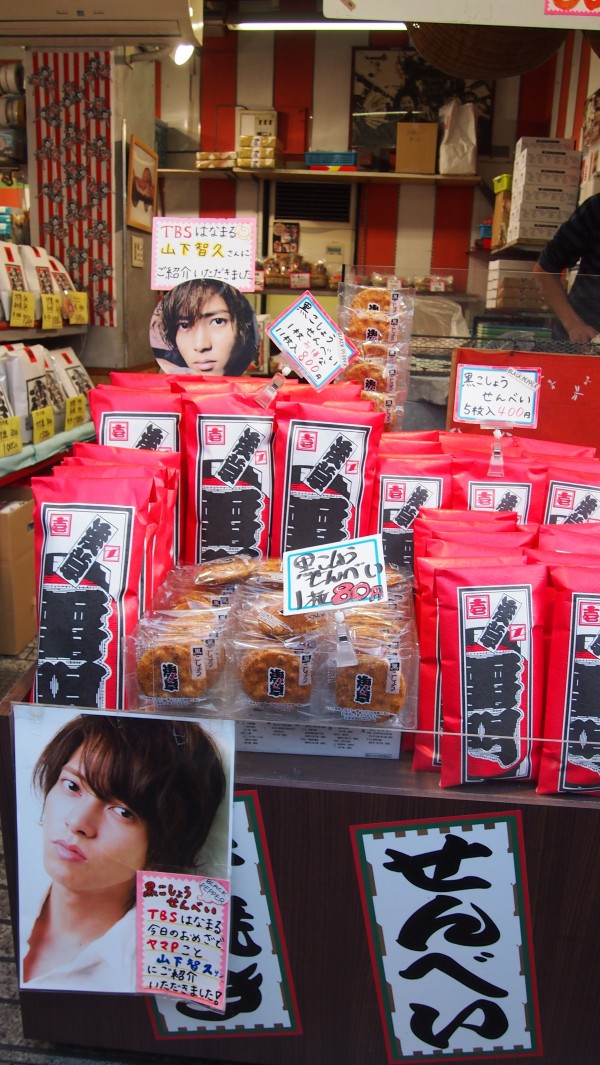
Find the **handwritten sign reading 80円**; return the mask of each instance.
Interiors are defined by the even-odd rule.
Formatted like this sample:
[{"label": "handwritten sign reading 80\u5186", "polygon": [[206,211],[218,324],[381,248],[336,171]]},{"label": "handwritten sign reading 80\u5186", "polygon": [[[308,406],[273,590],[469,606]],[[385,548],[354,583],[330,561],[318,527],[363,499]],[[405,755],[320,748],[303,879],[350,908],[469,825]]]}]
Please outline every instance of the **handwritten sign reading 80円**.
[{"label": "handwritten sign reading 80\u5186", "polygon": [[314,548],[308,548],[284,553],[283,564],[284,588],[284,614],[305,613],[314,610],[338,610],[361,603],[383,602],[388,599],[381,534],[377,534]]},{"label": "handwritten sign reading 80\u5186", "polygon": [[356,347],[349,341],[310,293],[307,291],[267,328],[267,333],[284,354],[288,362],[318,390],[335,377],[357,353]]}]

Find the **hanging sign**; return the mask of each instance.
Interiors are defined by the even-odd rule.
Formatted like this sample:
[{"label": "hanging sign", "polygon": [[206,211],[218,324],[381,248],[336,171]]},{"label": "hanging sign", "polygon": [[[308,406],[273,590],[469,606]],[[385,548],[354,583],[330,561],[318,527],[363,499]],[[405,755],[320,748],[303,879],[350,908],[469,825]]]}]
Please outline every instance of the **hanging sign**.
[{"label": "hanging sign", "polygon": [[[407,22],[434,23],[462,23],[466,25],[542,27],[573,29],[595,29],[595,23],[600,16],[597,0],[524,0],[503,0],[501,7],[495,4],[483,6],[476,0],[462,0],[458,8],[442,0],[403,0],[400,17]],[[398,23],[399,14],[397,0],[323,0],[323,13],[326,18],[341,20],[362,20]]]},{"label": "hanging sign", "polygon": [[208,278],[229,284],[241,291],[255,291],[256,219],[251,217],[235,218],[154,217],[152,227],[151,288],[155,290],[167,290],[184,282],[202,278]]},{"label": "hanging sign", "polygon": [[496,367],[458,364],[457,370],[454,416],[454,421],[489,425],[496,424],[536,428],[539,411],[539,393],[542,371],[538,368],[509,367],[500,369]]},{"label": "hanging sign", "polygon": [[338,610],[361,603],[387,601],[387,591],[381,534],[377,534],[318,547],[284,552],[283,559],[284,601],[283,614],[307,613],[313,610]]},{"label": "hanging sign", "polygon": [[345,336],[333,320],[329,317],[310,292],[306,291],[303,295],[282,313],[266,330],[268,335],[284,354],[285,360],[318,390],[331,381],[357,353],[357,349]]},{"label": "hanging sign", "polygon": [[390,1063],[453,1061],[541,1054],[537,1002],[520,813],[497,813],[475,817],[449,818],[434,822],[417,821],[351,827],[356,866]]}]

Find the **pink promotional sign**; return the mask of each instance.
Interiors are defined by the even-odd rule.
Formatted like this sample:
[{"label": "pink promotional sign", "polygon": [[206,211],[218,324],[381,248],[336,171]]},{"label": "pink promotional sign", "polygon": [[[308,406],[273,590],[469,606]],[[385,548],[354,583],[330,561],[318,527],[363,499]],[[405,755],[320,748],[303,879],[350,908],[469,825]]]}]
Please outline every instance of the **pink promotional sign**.
[{"label": "pink promotional sign", "polygon": [[137,919],[138,965],[137,991],[172,995],[201,1003],[220,1012],[224,1012],[228,954],[230,881],[195,875],[140,871],[137,875]]}]

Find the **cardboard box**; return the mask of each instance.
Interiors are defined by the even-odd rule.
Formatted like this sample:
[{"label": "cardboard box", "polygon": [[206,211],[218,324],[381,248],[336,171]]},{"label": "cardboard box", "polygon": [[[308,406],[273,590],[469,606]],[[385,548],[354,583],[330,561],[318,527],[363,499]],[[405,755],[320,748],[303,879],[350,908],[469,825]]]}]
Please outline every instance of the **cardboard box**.
[{"label": "cardboard box", "polygon": [[548,138],[540,137],[524,136],[518,139],[515,148],[515,156],[519,155],[525,148],[538,148],[544,150],[573,150],[575,146],[574,138]]},{"label": "cardboard box", "polygon": [[489,280],[486,291],[488,295],[494,295],[500,293],[506,293],[506,294],[523,292],[527,293],[532,292],[537,295],[541,292],[536,283],[534,274],[524,275],[510,275],[502,277],[500,280]]},{"label": "cardboard box", "polygon": [[569,207],[571,211],[575,208],[577,201],[577,186],[573,184],[566,187],[541,185],[534,182],[527,181],[521,183],[515,182],[512,195],[515,202],[525,202],[541,204],[562,204]]},{"label": "cardboard box", "polygon": [[572,212],[572,207],[565,204],[539,203],[519,200],[513,197],[511,207],[509,226],[518,221],[528,220],[556,225],[556,227],[569,218]]},{"label": "cardboard box", "polygon": [[504,190],[496,193],[493,218],[492,223],[491,247],[496,248],[506,243],[508,225],[510,216],[511,202],[511,190]]},{"label": "cardboard box", "polygon": [[438,132],[438,123],[419,123],[403,122],[396,125],[396,154],[395,171],[401,173],[412,173],[433,174],[436,170],[436,163]]},{"label": "cardboard box", "polygon": [[[34,639],[37,629],[35,598],[34,540],[33,525],[33,496],[30,488],[7,487],[0,490],[0,654],[9,655],[18,654]],[[15,507],[5,505],[15,503]]]},{"label": "cardboard box", "polygon": [[488,266],[488,278],[494,277],[498,278],[505,275],[514,274],[521,274],[533,270],[534,261],[525,259],[502,259],[490,262]]},{"label": "cardboard box", "polygon": [[571,149],[536,146],[526,147],[515,157],[513,174],[525,167],[532,166],[550,166],[561,169],[565,172],[574,169],[580,169],[582,152]]},{"label": "cardboard box", "polygon": [[546,309],[546,304],[540,299],[538,299],[531,295],[525,295],[521,297],[517,295],[513,296],[509,295],[499,294],[497,297],[486,297],[486,308],[525,310],[529,310],[542,311]]},{"label": "cardboard box", "polygon": [[556,233],[557,226],[547,222],[538,222],[527,219],[509,222],[507,237],[507,243],[516,240],[524,240],[539,241],[545,243],[551,239]]},{"label": "cardboard box", "polygon": [[239,146],[247,141],[242,142],[240,138],[253,137],[260,135],[277,138],[277,111],[273,109],[249,109],[239,106],[236,109],[236,134],[235,143]]}]

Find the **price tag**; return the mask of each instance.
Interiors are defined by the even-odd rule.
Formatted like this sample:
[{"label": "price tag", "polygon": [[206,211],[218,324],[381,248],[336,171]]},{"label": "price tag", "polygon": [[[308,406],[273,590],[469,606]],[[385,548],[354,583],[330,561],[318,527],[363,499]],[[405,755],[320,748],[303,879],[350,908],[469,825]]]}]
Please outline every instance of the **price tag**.
[{"label": "price tag", "polygon": [[35,316],[34,312],[35,304],[35,298],[33,293],[17,291],[12,294],[10,321],[10,328],[33,328],[35,324]]},{"label": "price tag", "polygon": [[87,293],[83,292],[71,291],[65,299],[65,302],[70,305],[68,317],[70,325],[81,325],[88,324],[89,320],[89,314],[88,297]]},{"label": "price tag", "polygon": [[42,307],[42,329],[60,329],[62,326],[62,302],[60,294],[50,294],[44,293],[41,295]]},{"label": "price tag", "polygon": [[340,332],[338,327],[308,291],[307,291],[266,329],[267,334],[287,357],[286,361],[293,363],[295,369],[317,389],[329,383],[357,353],[356,347]]},{"label": "price tag", "polygon": [[65,432],[85,423],[87,416],[87,409],[86,398],[82,393],[75,396],[67,397],[65,403]]},{"label": "price tag", "polygon": [[460,364],[457,373],[454,414],[454,420],[477,424],[522,426],[536,428],[539,411],[539,392],[541,380],[541,369],[512,367],[503,370],[495,367]]},{"label": "price tag", "polygon": [[363,603],[386,601],[388,597],[381,535],[377,534],[313,548],[284,552],[283,561],[284,593],[284,614],[306,613],[312,610],[337,610]]},{"label": "price tag", "polygon": [[0,457],[9,457],[20,452],[23,447],[21,435],[20,420],[19,416],[11,416],[11,417],[0,419]]},{"label": "price tag", "polygon": [[50,438],[54,435],[54,412],[52,406],[47,406],[32,412],[33,440],[35,446]]}]

